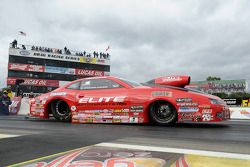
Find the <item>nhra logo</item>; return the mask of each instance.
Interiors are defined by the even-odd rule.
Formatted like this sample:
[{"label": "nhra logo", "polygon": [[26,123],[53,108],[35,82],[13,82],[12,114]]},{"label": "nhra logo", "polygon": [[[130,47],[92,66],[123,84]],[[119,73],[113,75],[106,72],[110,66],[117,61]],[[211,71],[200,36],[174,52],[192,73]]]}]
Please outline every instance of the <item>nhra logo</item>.
[{"label": "nhra logo", "polygon": [[110,102],[115,102],[119,103],[120,102],[124,102],[125,100],[125,96],[118,96],[116,97],[102,97],[98,98],[94,97],[86,97],[79,99],[79,103],[103,103],[101,102],[105,103]]},{"label": "nhra logo", "polygon": [[20,53],[19,51],[20,55],[30,55],[30,52],[26,51],[20,51]]}]

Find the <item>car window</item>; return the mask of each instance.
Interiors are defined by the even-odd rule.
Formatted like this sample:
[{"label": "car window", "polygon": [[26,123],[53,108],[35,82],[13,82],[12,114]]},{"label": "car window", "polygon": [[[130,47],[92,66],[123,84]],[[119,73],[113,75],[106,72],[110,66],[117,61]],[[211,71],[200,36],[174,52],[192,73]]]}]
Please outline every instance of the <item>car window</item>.
[{"label": "car window", "polygon": [[105,79],[91,79],[87,80],[82,80],[80,87],[80,90],[84,90],[99,89],[108,89],[119,88],[123,87],[123,86],[111,80]]},{"label": "car window", "polygon": [[139,83],[134,81],[128,80],[123,78],[119,78],[120,80],[124,82],[133,87],[136,87],[141,86],[143,85]]},{"label": "car window", "polygon": [[68,89],[79,90],[79,88],[81,81],[73,83],[66,88]]}]

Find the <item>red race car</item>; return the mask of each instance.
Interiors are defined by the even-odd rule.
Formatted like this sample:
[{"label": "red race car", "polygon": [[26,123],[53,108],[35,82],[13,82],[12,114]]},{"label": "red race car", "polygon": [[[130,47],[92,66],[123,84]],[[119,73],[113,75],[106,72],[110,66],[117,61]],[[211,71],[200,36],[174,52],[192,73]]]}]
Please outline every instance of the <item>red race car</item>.
[{"label": "red race car", "polygon": [[31,116],[46,118],[53,116],[58,120],[63,121],[70,121],[74,123],[151,123],[163,125],[171,124],[184,121],[203,122],[215,122],[230,119],[230,114],[229,109],[226,105],[223,100],[215,96],[184,88],[190,81],[190,76],[169,76],[156,78],[144,84],[139,83],[125,79],[108,76],[106,77],[96,77],[81,79],[72,82],[49,93],[41,95],[30,100],[30,112]]}]

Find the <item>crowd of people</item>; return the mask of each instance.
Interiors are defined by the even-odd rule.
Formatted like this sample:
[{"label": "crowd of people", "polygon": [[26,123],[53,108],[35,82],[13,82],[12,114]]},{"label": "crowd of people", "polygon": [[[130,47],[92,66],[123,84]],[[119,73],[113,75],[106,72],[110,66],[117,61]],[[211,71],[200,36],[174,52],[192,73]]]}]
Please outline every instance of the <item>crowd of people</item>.
[{"label": "crowd of people", "polygon": [[[40,51],[52,53],[61,54],[72,55],[79,56],[90,57],[102,59],[108,59],[110,58],[110,54],[109,53],[99,52],[94,51],[93,53],[88,53],[85,51],[82,52],[70,51],[65,45],[64,49],[58,49],[45,47],[37,46],[31,46],[31,48],[30,49],[34,51]],[[10,46],[13,48],[17,48],[20,49],[17,43],[17,40],[14,40],[11,44]],[[26,46],[24,45],[20,45],[20,47],[24,50],[26,50]]]}]

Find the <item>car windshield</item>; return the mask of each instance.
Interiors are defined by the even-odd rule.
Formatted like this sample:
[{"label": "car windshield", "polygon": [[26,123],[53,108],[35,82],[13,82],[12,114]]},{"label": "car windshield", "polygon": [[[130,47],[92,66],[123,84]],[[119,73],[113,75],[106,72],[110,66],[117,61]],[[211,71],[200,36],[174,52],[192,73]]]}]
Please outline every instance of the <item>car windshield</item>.
[{"label": "car windshield", "polygon": [[123,78],[119,78],[120,80],[124,82],[133,87],[136,87],[141,86],[143,85],[135,81],[128,80]]}]

